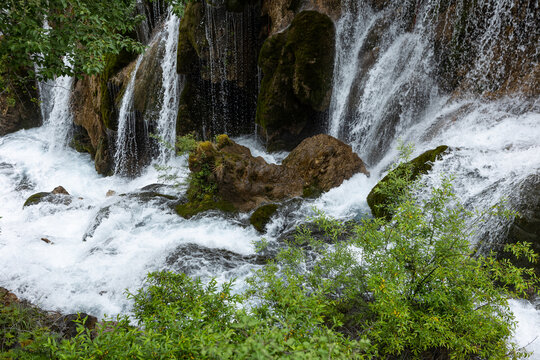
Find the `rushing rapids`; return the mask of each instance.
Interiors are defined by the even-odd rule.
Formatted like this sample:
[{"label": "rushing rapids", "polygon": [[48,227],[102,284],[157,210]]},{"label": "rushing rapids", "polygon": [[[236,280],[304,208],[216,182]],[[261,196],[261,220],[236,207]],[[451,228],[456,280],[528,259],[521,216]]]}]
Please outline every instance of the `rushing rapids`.
[{"label": "rushing rapids", "polygon": [[[106,178],[96,174],[90,155],[77,153],[67,145],[72,126],[69,97],[73,79],[59,78],[43,100],[44,124],[41,128],[20,131],[0,138],[0,185],[2,197],[0,212],[0,285],[43,307],[67,312],[84,311],[101,317],[129,312],[129,303],[123,291],[138,289],[149,271],[170,269],[205,278],[217,277],[219,282],[235,279],[238,292],[252,269],[262,266],[256,257],[253,243],[262,236],[249,226],[247,214],[225,216],[212,211],[185,221],[173,211],[176,202],[186,189],[160,185],[159,172],[149,165],[132,170],[128,157],[137,156],[133,96],[137,74],[145,55],[140,55],[134,65],[119,108],[119,119],[115,142],[115,175]],[[495,41],[503,34],[517,5],[511,0],[483,1],[481,6],[489,16],[482,21],[473,14],[467,22],[484,25],[472,45],[477,55],[470,62],[466,74],[452,85],[439,81],[442,54],[432,45],[441,27],[451,27],[454,16],[441,1],[423,1],[412,9],[415,20],[411,23],[397,6],[374,8],[361,1],[343,0],[341,17],[336,21],[336,52],[332,93],[328,118],[328,133],[346,141],[368,163],[371,177],[359,174],[319,197],[282,208],[267,226],[264,237],[272,241],[302,222],[316,207],[339,219],[361,218],[370,214],[365,198],[397,155],[398,140],[415,143],[416,154],[446,143],[453,150],[423,179],[427,185],[436,183],[442,174],[454,175],[457,194],[466,205],[486,208],[507,197],[512,205],[522,202],[527,193],[514,193],[527,178],[540,176],[540,104],[537,96],[510,92],[493,97],[476,95],[471,89],[477,86],[491,92],[505,84],[505,55]],[[226,14],[226,20],[219,23],[220,12],[205,2],[206,36],[210,54],[208,66],[211,120],[206,126],[227,129],[227,124],[216,124],[221,116],[227,118],[253,106],[239,103],[226,90],[228,77],[240,81],[241,66],[228,64],[231,52],[237,54],[246,25],[238,14]],[[162,53],[160,103],[153,131],[169,142],[173,141],[183,76],[175,73],[179,19],[170,13],[160,26],[152,20],[152,28],[162,26],[144,42],[158,41]],[[527,345],[540,330],[540,315],[530,302],[514,300],[511,306],[519,323],[515,336],[520,345]],[[41,203],[23,208],[24,200],[33,193],[51,190],[60,184],[72,195],[69,203]],[[187,177],[186,159],[170,157],[164,146],[153,152],[153,163],[175,167],[180,182]],[[234,139],[269,162],[279,163],[287,153],[267,153],[254,135]],[[533,32],[535,8],[526,13],[516,30]],[[505,224],[489,222],[484,225],[478,238],[493,237]],[[531,44],[520,40],[516,44],[524,58]],[[526,347],[540,356],[540,339]],[[434,15],[445,11],[446,23],[434,22]],[[465,2],[457,0],[455,7],[459,13]],[[402,14],[388,24],[391,14]],[[239,63],[244,54],[233,59]]]}]

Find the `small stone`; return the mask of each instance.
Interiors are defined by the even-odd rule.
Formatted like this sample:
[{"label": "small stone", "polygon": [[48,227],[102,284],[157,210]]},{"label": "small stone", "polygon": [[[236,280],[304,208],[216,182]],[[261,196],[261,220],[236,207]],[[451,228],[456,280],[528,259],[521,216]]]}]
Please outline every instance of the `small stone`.
[{"label": "small stone", "polygon": [[108,190],[106,194],[106,197],[111,197],[117,194],[116,193],[114,190]]},{"label": "small stone", "polygon": [[54,243],[50,240],[46,238],[41,238],[42,241],[48,244],[49,244],[53,245]]},{"label": "small stone", "polygon": [[65,188],[61,186],[57,186],[57,187],[53,189],[52,194],[57,194],[70,195]]}]

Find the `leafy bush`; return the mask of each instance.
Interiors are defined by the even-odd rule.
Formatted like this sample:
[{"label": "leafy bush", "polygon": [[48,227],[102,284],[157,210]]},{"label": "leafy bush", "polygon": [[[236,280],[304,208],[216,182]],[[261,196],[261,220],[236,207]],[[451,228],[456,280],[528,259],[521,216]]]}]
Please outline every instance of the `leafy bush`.
[{"label": "leafy bush", "polygon": [[[415,195],[419,189],[419,182],[410,182],[404,187],[403,178],[391,173],[386,185],[379,190],[393,195],[394,201],[387,204],[393,216],[391,222],[384,219],[364,219],[356,228],[356,235],[345,241],[330,244],[313,238],[304,230],[279,254],[278,263],[282,266],[269,266],[262,270],[252,282],[257,293],[265,294],[264,302],[277,309],[287,301],[277,294],[269,297],[282,281],[302,284],[305,295],[331,304],[324,313],[325,319],[352,338],[369,341],[373,353],[379,358],[457,358],[502,359],[523,357],[525,353],[509,342],[514,323],[507,301],[509,297],[524,296],[539,284],[533,270],[517,268],[507,260],[496,260],[495,253],[486,255],[475,253],[470,242],[474,231],[466,220],[473,218],[481,219],[491,215],[513,216],[512,213],[495,208],[479,213],[469,211],[461,205],[452,190],[451,179],[442,179],[440,186],[431,190],[425,200],[418,200]],[[324,231],[336,240],[344,224],[321,215],[315,220]],[[507,250],[517,255],[537,260],[529,244],[507,245]]]}]

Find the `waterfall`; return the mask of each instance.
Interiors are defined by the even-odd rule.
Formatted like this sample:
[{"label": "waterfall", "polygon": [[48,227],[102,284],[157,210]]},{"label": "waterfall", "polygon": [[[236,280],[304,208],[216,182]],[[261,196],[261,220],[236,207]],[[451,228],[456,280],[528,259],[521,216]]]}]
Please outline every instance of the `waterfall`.
[{"label": "waterfall", "polygon": [[208,52],[204,59],[201,59],[201,69],[205,69],[203,77],[208,83],[209,122],[205,124],[204,134],[231,133],[241,133],[247,122],[251,130],[254,117],[255,104],[248,94],[257,93],[258,87],[256,61],[251,61],[257,55],[255,51],[258,47],[256,43],[258,35],[256,31],[258,24],[257,8],[252,5],[248,5],[240,12],[228,11],[225,0],[220,0],[213,2],[203,2],[204,6],[205,36],[208,47]]},{"label": "waterfall", "polygon": [[133,94],[137,72],[143,59],[143,55],[139,55],[133,70],[132,70],[130,79],[123,95],[119,112],[117,136],[114,159],[115,168],[114,170],[115,174],[127,175],[135,170],[130,167],[134,166],[130,164],[130,158],[137,156],[136,120],[136,115],[133,106]]},{"label": "waterfall", "polygon": [[[183,84],[179,84],[179,77],[176,71],[177,57],[177,49],[179,22],[179,18],[170,11],[164,30],[165,35],[162,34],[161,40],[165,47],[165,55],[161,65],[163,73],[163,79],[162,83],[163,93],[163,103],[161,107],[157,124],[157,134],[161,139],[170,144],[174,144],[176,132],[176,119],[178,111],[179,97],[180,91]],[[158,162],[163,164],[170,158],[173,152],[166,146],[160,143],[159,148]]]},{"label": "waterfall", "polygon": [[70,108],[71,91],[73,83],[73,78],[68,76],[64,76],[56,78],[51,92],[51,98],[50,113],[44,117],[45,121],[44,123],[49,130],[50,135],[49,140],[49,149],[57,149],[65,147],[68,143],[69,133],[72,126],[72,114]]},{"label": "waterfall", "polygon": [[334,69],[335,69],[330,107],[329,134],[335,137],[340,137],[341,124],[345,115],[347,102],[349,97],[359,62],[360,50],[370,30],[379,17],[373,13],[369,7],[354,7],[358,4],[356,0],[347,0],[342,3],[343,15],[336,23],[336,45]]},{"label": "waterfall", "polygon": [[[395,157],[398,139],[415,144],[417,154],[443,144],[449,145],[453,150],[444,160],[436,163],[430,175],[425,177],[426,186],[436,184],[442,174],[455,175],[454,186],[460,199],[469,207],[490,208],[505,198],[509,198],[509,206],[513,208],[525,202],[528,181],[540,173],[540,107],[533,85],[532,96],[514,91],[519,81],[529,81],[529,67],[537,66],[536,49],[538,38],[532,35],[537,8],[505,0],[486,0],[474,5],[462,0],[449,7],[444,1],[432,0],[425,2],[391,3],[386,7],[373,9],[366,3],[345,2],[344,14],[337,24],[337,35],[334,86],[330,111],[330,133],[348,142],[380,177]],[[493,219],[483,225],[476,237],[486,247],[497,240],[507,224]],[[497,100],[482,94],[500,93]],[[515,60],[516,52],[523,56]]]},{"label": "waterfall", "polygon": [[[179,19],[170,8],[166,21],[160,25],[159,30],[150,41],[149,50],[139,56],[133,70],[121,101],[114,159],[115,167],[115,173],[125,176],[135,176],[154,156],[159,164],[163,164],[170,159],[173,151],[161,143],[155,143],[149,139],[150,132],[171,145],[175,141],[176,127],[180,88],[180,78],[176,72]],[[141,101],[141,93],[150,92],[148,96]],[[155,73],[160,72],[155,76],[148,76],[149,72]],[[138,103],[135,105],[135,96],[138,96]],[[160,66],[156,69],[148,66]],[[159,6],[154,11],[159,11]]]}]

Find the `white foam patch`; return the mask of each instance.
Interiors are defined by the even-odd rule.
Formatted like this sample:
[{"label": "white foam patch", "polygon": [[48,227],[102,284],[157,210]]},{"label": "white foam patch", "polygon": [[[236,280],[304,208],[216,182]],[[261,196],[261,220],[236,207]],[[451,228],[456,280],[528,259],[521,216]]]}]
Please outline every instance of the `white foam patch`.
[{"label": "white foam patch", "polygon": [[513,337],[513,341],[517,343],[519,347],[525,347],[526,351],[533,352],[531,359],[540,359],[540,314],[529,301],[523,300],[510,300],[509,303],[511,310],[514,314],[517,324]]}]

